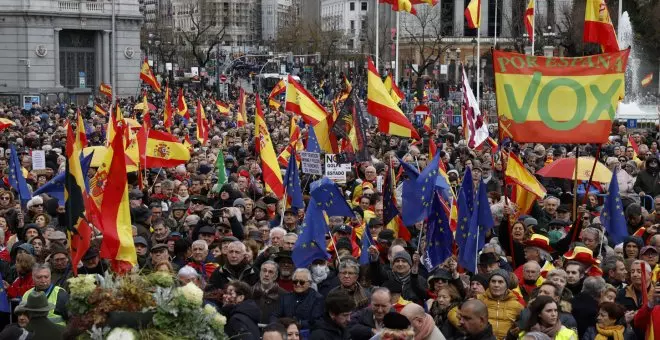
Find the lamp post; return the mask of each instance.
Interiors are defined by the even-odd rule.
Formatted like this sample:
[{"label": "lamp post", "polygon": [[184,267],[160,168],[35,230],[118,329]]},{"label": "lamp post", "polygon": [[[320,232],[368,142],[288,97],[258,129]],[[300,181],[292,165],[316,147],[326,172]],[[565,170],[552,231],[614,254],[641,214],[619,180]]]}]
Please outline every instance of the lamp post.
[{"label": "lamp post", "polygon": [[[473,67],[476,65],[476,52],[477,42],[476,38],[473,38],[471,42],[473,46],[472,63],[471,72],[475,72],[474,71]],[[472,76],[474,80],[474,76],[473,73],[471,76]]]}]

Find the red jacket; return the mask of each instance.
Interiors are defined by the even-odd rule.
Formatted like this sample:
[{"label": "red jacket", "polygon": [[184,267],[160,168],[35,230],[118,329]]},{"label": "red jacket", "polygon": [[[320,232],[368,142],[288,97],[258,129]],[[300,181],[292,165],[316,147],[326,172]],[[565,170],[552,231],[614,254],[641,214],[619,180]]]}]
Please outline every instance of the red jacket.
[{"label": "red jacket", "polygon": [[9,298],[20,298],[30,289],[34,287],[33,279],[31,273],[26,274],[28,275],[23,276],[19,276],[6,290]]}]

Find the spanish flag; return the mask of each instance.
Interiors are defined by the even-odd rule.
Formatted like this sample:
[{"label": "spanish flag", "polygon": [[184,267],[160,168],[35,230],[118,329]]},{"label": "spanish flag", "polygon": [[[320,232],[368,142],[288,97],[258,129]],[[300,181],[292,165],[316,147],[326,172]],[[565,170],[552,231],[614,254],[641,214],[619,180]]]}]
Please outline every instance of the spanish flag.
[{"label": "spanish flag", "polygon": [[468,5],[464,12],[464,14],[467,20],[468,27],[473,29],[480,27],[481,15],[481,0],[470,0]]},{"label": "spanish flag", "polygon": [[[291,119],[290,132],[289,144],[285,148],[278,157],[278,163],[284,167],[288,167],[288,161],[292,152],[302,151],[304,147],[300,138],[301,134],[300,127],[298,124],[299,117],[293,115]],[[300,162],[300,158],[298,154],[296,154],[296,158],[298,163]]]},{"label": "spanish flag", "polygon": [[338,149],[336,136],[331,130],[334,121],[332,115],[328,113],[322,105],[301,85],[290,75],[288,79],[286,102],[285,109],[302,117],[303,121],[307,124],[311,125],[317,138],[321,150],[327,153],[337,153]]},{"label": "spanish flag", "polygon": [[190,153],[193,149],[193,145],[188,135],[187,134],[184,138],[183,144],[189,151]]},{"label": "spanish flag", "polygon": [[163,114],[164,117],[163,122],[164,126],[167,131],[170,131],[170,129],[173,124],[173,109],[171,101],[171,91],[168,85],[166,88],[164,101],[165,106]]},{"label": "spanish flag", "polygon": [[198,98],[196,112],[197,116],[197,138],[200,142],[202,146],[205,145],[208,140],[209,130],[209,123],[200,100]]},{"label": "spanish flag", "polygon": [[16,125],[15,122],[7,118],[0,118],[0,131],[11,126],[15,126]]},{"label": "spanish flag", "polygon": [[224,116],[229,116],[230,111],[229,106],[225,103],[219,100],[215,100],[215,104],[217,108],[218,112]]},{"label": "spanish flag", "polygon": [[367,111],[372,115],[378,118],[379,130],[384,133],[398,136],[418,139],[420,138],[416,130],[391,97],[384,85],[377,70],[370,57],[368,59],[368,81],[367,104]]},{"label": "spanish flag", "polygon": [[432,134],[433,130],[431,114],[427,114],[427,116],[424,121],[424,130],[430,135]]},{"label": "spanish flag", "polygon": [[146,57],[145,58],[141,66],[140,79],[143,81],[147,84],[151,86],[156,92],[160,93],[161,91],[160,85],[157,80],[152,71],[148,63],[148,61]]},{"label": "spanish flag", "polygon": [[100,93],[105,95],[108,99],[111,99],[112,97],[112,87],[102,82],[101,83],[99,87],[99,91]]},{"label": "spanish flag", "polygon": [[398,87],[394,81],[391,74],[388,73],[388,74],[384,81],[384,84],[390,95],[396,104],[398,104],[406,97],[403,93]]},{"label": "spanish flag", "polygon": [[117,103],[114,112],[111,112],[110,118],[107,124],[106,140],[106,144],[109,145],[114,137],[115,135],[115,128],[118,122],[123,122],[124,119],[119,103]]},{"label": "spanish flag", "polygon": [[601,45],[603,52],[607,53],[612,52],[617,52],[620,50],[614,29],[605,0],[586,0],[585,21],[583,39],[586,42],[596,43]]},{"label": "spanish flag", "polygon": [[438,0],[410,0],[411,4],[415,5],[420,4],[427,4],[433,6],[435,6],[438,2]]},{"label": "spanish flag", "polygon": [[76,132],[77,130],[77,136],[80,141],[81,147],[81,149],[87,147],[88,143],[85,127],[84,121],[81,113],[79,109],[77,111],[77,127]]},{"label": "spanish flag", "polygon": [[138,135],[138,140],[141,168],[171,168],[181,164],[187,163],[190,159],[190,153],[188,148],[183,144],[179,142],[177,138],[173,135],[162,131],[141,129]]},{"label": "spanish flag", "polygon": [[534,37],[535,37],[534,33],[535,21],[535,1],[537,0],[530,0],[527,7],[525,12],[524,21],[527,33],[530,41],[534,41]]},{"label": "spanish flag", "polygon": [[[72,268],[75,276],[77,273],[77,268],[80,261],[89,248],[91,240],[91,227],[88,225],[85,206],[87,199],[85,182],[80,161],[80,155],[82,151],[82,145],[78,134],[74,134],[71,124],[67,124],[67,133],[65,173],[64,193],[65,203],[65,221],[70,247]],[[125,178],[125,170],[121,173]]]},{"label": "spanish flag", "polygon": [[183,90],[182,87],[179,91],[177,99],[177,114],[183,117],[188,120],[190,119],[190,115],[187,104],[185,98],[183,94]]},{"label": "spanish flag", "polygon": [[266,187],[267,191],[272,192],[279,199],[283,198],[284,190],[283,181],[280,169],[267,126],[265,121],[264,114],[261,107],[261,102],[258,95],[256,97],[256,107],[255,124],[258,134],[255,135],[260,146],[259,151],[261,161],[263,176],[263,180]]},{"label": "spanish flag", "polygon": [[644,87],[646,87],[652,83],[653,79],[653,73],[649,73],[648,75],[644,77],[641,81],[641,85]]},{"label": "spanish flag", "polygon": [[412,5],[411,0],[379,0],[380,3],[386,3],[392,5],[392,10],[395,11],[404,11],[410,13],[414,15],[418,15],[416,10]]},{"label": "spanish flag", "polygon": [[278,98],[280,95],[286,91],[286,84],[285,82],[282,78],[273,88],[270,93],[268,98],[269,100],[269,107],[273,108],[274,110],[278,110],[281,106],[280,102]]},{"label": "spanish flag", "polygon": [[345,101],[349,96],[352,90],[352,85],[345,75],[343,77],[344,87],[338,99],[339,102]]},{"label": "spanish flag", "polygon": [[522,215],[528,213],[534,200],[540,197],[544,197],[546,193],[546,190],[543,186],[524,166],[521,160],[513,153],[509,152],[505,173],[505,183],[514,186],[512,198],[517,204]]},{"label": "spanish flag", "polygon": [[108,164],[108,168],[102,202],[103,212],[102,216],[103,236],[100,253],[102,258],[110,259],[112,268],[115,273],[126,273],[138,262],[133,241],[127,180],[123,138],[122,138],[124,126],[117,126],[117,135],[112,141],[106,152],[104,164]]},{"label": "spanish flag", "polygon": [[638,154],[639,152],[637,143],[634,140],[631,136],[628,136],[628,138],[627,147],[631,147],[633,150],[633,160],[639,160],[638,158]]},{"label": "spanish flag", "polygon": [[94,107],[94,112],[103,116],[104,116],[108,114],[107,110],[100,105],[99,104],[95,104]]},{"label": "spanish flag", "polygon": [[247,121],[247,105],[246,101],[247,99],[244,91],[241,87],[239,94],[238,111],[236,114],[236,117],[237,127],[244,127]]}]

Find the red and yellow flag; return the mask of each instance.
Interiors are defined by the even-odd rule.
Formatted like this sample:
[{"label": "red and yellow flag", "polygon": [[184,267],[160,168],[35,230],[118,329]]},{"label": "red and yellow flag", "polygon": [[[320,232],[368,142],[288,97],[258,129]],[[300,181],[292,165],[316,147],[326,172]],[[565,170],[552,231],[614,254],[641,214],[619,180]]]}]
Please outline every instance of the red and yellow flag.
[{"label": "red and yellow flag", "polygon": [[[285,148],[278,157],[279,164],[286,168],[288,164],[289,159],[292,152],[300,151],[304,149],[300,136],[301,136],[300,126],[298,125],[298,121],[299,117],[293,115],[291,119],[290,132],[289,144]],[[296,158],[298,163],[300,162],[300,158],[298,154],[296,154]]]},{"label": "red and yellow flag", "polygon": [[102,216],[103,232],[103,240],[101,246],[101,257],[110,259],[113,270],[117,273],[124,273],[131,269],[138,262],[133,241],[126,171],[126,163],[124,151],[123,132],[124,126],[117,126],[118,134],[112,141],[106,152],[104,163],[108,165],[102,201],[103,212]]},{"label": "red and yellow flag", "polygon": [[15,126],[16,125],[14,121],[10,119],[6,118],[0,118],[0,130],[2,130],[11,126]]},{"label": "red and yellow flag", "polygon": [[633,150],[633,160],[638,160],[638,154],[639,152],[637,143],[634,140],[631,136],[628,136],[627,147],[631,147]]},{"label": "red and yellow flag", "polygon": [[161,91],[160,85],[157,80],[152,71],[148,63],[148,61],[146,57],[145,58],[141,66],[140,79],[143,81],[147,84],[151,86],[156,92],[160,93]]},{"label": "red and yellow flag", "polygon": [[653,79],[653,73],[649,73],[648,75],[644,77],[641,81],[641,85],[644,87],[646,87],[650,85],[652,83]]},{"label": "red and yellow flag", "polygon": [[617,52],[620,50],[615,32],[605,0],[586,0],[585,20],[583,38],[585,42],[597,43],[601,45],[603,52],[607,53],[612,52]]},{"label": "red and yellow flag", "polygon": [[259,153],[261,161],[264,184],[265,184],[267,191],[271,192],[279,199],[283,198],[284,192],[283,180],[282,177],[281,172],[267,126],[265,120],[264,114],[261,107],[259,96],[256,96],[256,106],[255,125],[257,128],[257,134],[254,136],[257,138],[259,145]]},{"label": "red and yellow flag", "polygon": [[110,144],[115,135],[115,128],[119,121],[123,123],[124,119],[119,103],[117,103],[113,112],[111,112],[110,118],[107,124],[106,141],[106,145]]},{"label": "red and yellow flag", "polygon": [[173,109],[171,101],[171,91],[169,87],[170,86],[166,86],[165,96],[164,98],[165,106],[163,114],[164,116],[163,122],[164,126],[167,131],[170,131],[170,129],[173,124]]},{"label": "red and yellow flag", "polygon": [[618,102],[624,98],[625,90],[624,78],[629,50],[574,58],[533,56],[494,50],[495,89],[499,122],[500,140],[510,136],[515,142],[562,143],[607,143]]},{"label": "red and yellow flag", "polygon": [[313,128],[321,150],[327,153],[337,153],[338,151],[336,135],[331,130],[334,121],[332,115],[328,113],[322,105],[301,85],[290,75],[288,79],[286,102],[285,109],[298,115],[302,118],[305,123],[311,125]]},{"label": "red and yellow flag", "polygon": [[200,100],[198,98],[197,102],[197,106],[196,110],[197,116],[197,138],[200,142],[202,146],[205,145],[208,140],[209,130],[209,123],[206,117],[205,112]]},{"label": "red and yellow flag", "polygon": [[392,5],[392,10],[395,11],[403,11],[416,15],[417,13],[416,9],[412,6],[412,4],[411,0],[379,0],[380,3],[386,3]]},{"label": "red and yellow flag", "polygon": [[[67,231],[70,247],[72,268],[75,276],[77,273],[77,266],[80,261],[89,248],[91,240],[91,229],[87,221],[86,202],[88,201],[86,192],[86,188],[80,160],[80,154],[83,149],[79,134],[75,134],[70,123],[67,126],[67,132],[65,174],[64,192],[65,204],[65,224]],[[125,172],[122,173],[125,178]]]},{"label": "red and yellow flag", "polygon": [[240,127],[244,127],[247,122],[247,98],[245,93],[243,89],[241,87],[239,94],[238,108],[238,112],[236,114],[236,119],[237,125],[240,129]]},{"label": "red and yellow flag", "polygon": [[464,12],[464,14],[467,20],[468,27],[473,29],[480,27],[481,15],[481,0],[470,0],[468,5]]},{"label": "red and yellow flag", "polygon": [[430,135],[433,133],[433,129],[432,122],[431,114],[429,112],[426,117],[424,121],[424,125],[423,127],[426,132]]},{"label": "red and yellow flag", "polygon": [[388,73],[388,74],[384,81],[385,88],[387,89],[390,95],[396,104],[399,104],[405,97],[405,96],[402,91],[401,91],[393,80],[392,75]]},{"label": "red and yellow flag", "polygon": [[102,82],[101,83],[99,87],[99,91],[100,93],[105,95],[108,99],[111,99],[112,97],[112,87]]},{"label": "red and yellow flag", "polygon": [[107,110],[100,105],[99,104],[95,104],[94,107],[94,112],[95,112],[100,115],[104,116],[108,114]]},{"label": "red and yellow flag", "polygon": [[346,100],[349,96],[352,90],[352,85],[346,76],[344,75],[343,79],[344,85],[344,87],[338,99],[338,102],[342,102]]},{"label": "red and yellow flag", "polygon": [[77,134],[77,138],[80,140],[81,148],[83,148],[87,147],[88,143],[85,127],[84,121],[81,113],[79,109],[77,111],[77,130],[76,128]]},{"label": "red and yellow flag", "polygon": [[190,160],[190,153],[188,148],[178,140],[175,136],[168,133],[151,129],[149,130],[141,129],[137,136],[138,140],[141,168],[171,168],[180,164],[184,164]]},{"label": "red and yellow flag", "polygon": [[278,111],[281,106],[280,102],[278,98],[280,95],[286,91],[286,83],[282,78],[273,88],[270,93],[268,98],[269,100],[269,107]]},{"label": "red and yellow flag", "polygon": [[530,0],[527,7],[525,12],[524,21],[527,33],[530,41],[534,41],[534,37],[535,17],[535,0]]},{"label": "red and yellow flag", "polygon": [[505,172],[505,183],[514,186],[513,194],[511,198],[518,206],[520,213],[524,214],[528,213],[532,203],[539,197],[545,197],[546,190],[543,186],[524,166],[522,162],[515,154],[510,152],[508,156],[507,164]]},{"label": "red and yellow flag", "polygon": [[382,81],[375,66],[370,58],[368,58],[368,81],[367,104],[367,111],[372,115],[378,118],[379,130],[385,133],[398,136],[418,139],[420,138],[417,132],[405,115],[393,100]]},{"label": "red and yellow flag", "polygon": [[438,2],[438,0],[410,0],[410,1],[412,5],[423,4],[427,4],[433,6],[435,6]]},{"label": "red and yellow flag", "polygon": [[189,120],[190,119],[190,115],[186,101],[183,92],[183,91],[182,87],[179,91],[177,99],[177,114]]},{"label": "red and yellow flag", "polygon": [[219,100],[215,100],[215,104],[219,113],[224,116],[229,116],[230,111],[229,106],[225,103]]}]

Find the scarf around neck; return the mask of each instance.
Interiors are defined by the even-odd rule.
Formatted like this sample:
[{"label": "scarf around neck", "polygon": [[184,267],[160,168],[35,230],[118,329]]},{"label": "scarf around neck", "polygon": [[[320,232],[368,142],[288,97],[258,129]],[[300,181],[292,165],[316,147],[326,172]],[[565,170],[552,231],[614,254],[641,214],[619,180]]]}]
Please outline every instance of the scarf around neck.
[{"label": "scarf around neck", "polygon": [[435,326],[435,322],[431,315],[427,314],[426,313],[423,323],[420,328],[416,330],[415,335],[415,340],[422,340],[428,338],[434,330]]},{"label": "scarf around neck", "polygon": [[533,332],[541,332],[547,335],[552,339],[554,339],[556,335],[560,330],[562,326],[561,321],[560,323],[558,319],[556,324],[551,326],[543,326],[539,323],[538,323],[531,327],[530,331]]},{"label": "scarf around neck", "polygon": [[624,340],[624,333],[625,327],[622,325],[602,326],[596,325],[596,329],[598,334],[595,336],[594,340],[606,340],[610,338],[614,340]]}]

